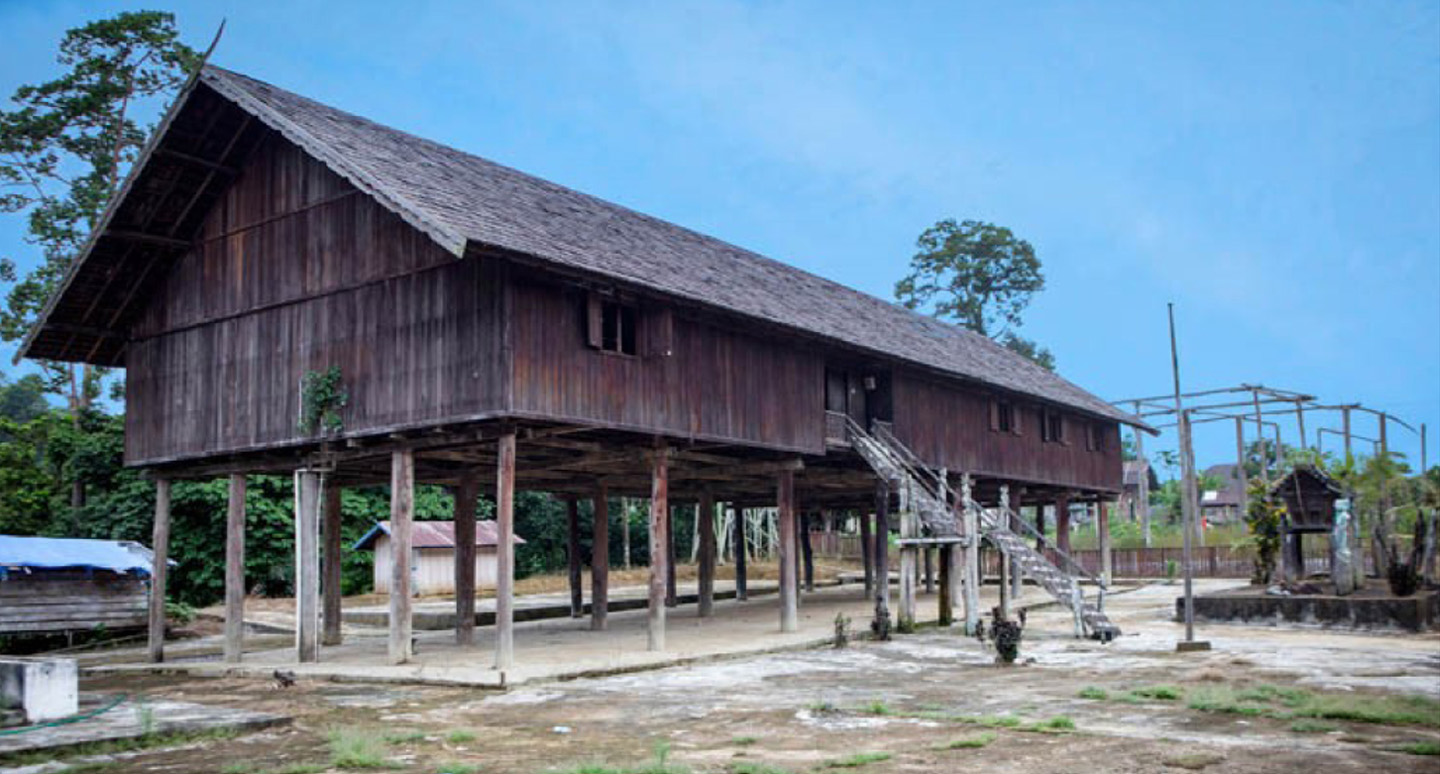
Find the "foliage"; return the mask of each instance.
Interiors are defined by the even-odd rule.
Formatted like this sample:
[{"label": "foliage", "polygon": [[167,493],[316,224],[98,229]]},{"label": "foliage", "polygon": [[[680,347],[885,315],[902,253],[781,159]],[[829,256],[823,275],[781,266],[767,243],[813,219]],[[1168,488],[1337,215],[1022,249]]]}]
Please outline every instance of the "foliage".
[{"label": "foliage", "polygon": [[851,619],[842,612],[838,612],[834,619],[834,629],[833,644],[834,648],[839,649],[847,647],[851,636],[850,631]]},{"label": "foliage", "polygon": [[1051,352],[1013,332],[1022,325],[1022,313],[1035,293],[1045,288],[1041,264],[1031,244],[1017,237],[1010,229],[979,221],[945,219],[925,230],[917,240],[917,251],[910,261],[910,273],[895,284],[895,297],[908,309],[925,311],[938,318],[947,318],[974,332],[994,339],[1009,349],[1052,371],[1055,365]]},{"label": "foliage", "polygon": [[385,756],[384,742],[380,736],[370,731],[345,727],[335,727],[328,732],[327,739],[330,749],[330,766],[341,769],[369,769],[390,768],[393,764]]},{"label": "foliage", "polygon": [[326,434],[338,433],[343,427],[341,411],[347,405],[349,397],[343,386],[340,366],[331,366],[323,371],[308,371],[301,379],[301,413],[297,428],[302,435],[311,435],[322,429]]},{"label": "foliage", "polygon": [[1260,480],[1254,480],[1249,483],[1246,519],[1250,529],[1255,551],[1253,582],[1264,585],[1271,583],[1274,574],[1275,562],[1282,539],[1281,528],[1284,515],[1284,506],[1272,499],[1268,490]]},{"label": "foliage", "polygon": [[1024,621],[1022,612],[1022,621],[1013,621],[1006,617],[1000,607],[995,607],[992,611],[992,621],[988,634],[993,643],[997,653],[998,660],[1004,664],[1013,664],[1018,657],[1020,644],[1023,634]]},{"label": "foliage", "polygon": [[[28,223],[28,240],[42,251],[38,265],[22,277],[13,258],[0,258],[0,280],[10,284],[5,306],[0,309],[0,337],[9,342],[23,337],[62,278],[118,186],[122,170],[134,162],[150,131],[135,121],[134,107],[174,91],[199,59],[194,51],[179,41],[172,13],[149,11],[126,12],[67,31],[59,46],[58,63],[66,68],[58,77],[43,83],[18,87],[12,98],[16,109],[0,112],[0,213],[24,214]],[[68,394],[72,409],[84,409],[100,394],[101,369],[60,363],[42,363],[47,388]]]}]

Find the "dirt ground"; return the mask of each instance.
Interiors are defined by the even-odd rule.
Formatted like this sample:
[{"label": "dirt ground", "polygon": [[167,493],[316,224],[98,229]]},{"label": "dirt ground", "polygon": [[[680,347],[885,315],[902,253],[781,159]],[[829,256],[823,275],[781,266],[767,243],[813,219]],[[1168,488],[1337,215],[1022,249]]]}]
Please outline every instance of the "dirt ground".
[{"label": "dirt ground", "polygon": [[[288,728],[92,760],[106,772],[217,772],[332,771],[327,734],[341,727],[378,739],[390,771],[522,773],[647,769],[661,745],[671,766],[694,772],[945,772],[984,766],[988,772],[1254,772],[1353,771],[1440,772],[1440,758],[1401,753],[1403,745],[1440,742],[1440,719],[1432,703],[1421,723],[1318,722],[1190,709],[1186,698],[1213,687],[1291,689],[1354,699],[1414,694],[1440,701],[1440,636],[1342,633],[1294,628],[1206,626],[1199,633],[1216,647],[1208,653],[1175,654],[1180,628],[1168,620],[1177,587],[1156,585],[1112,598],[1108,607],[1127,634],[1111,645],[1074,640],[1064,610],[1032,612],[1021,651],[1029,665],[1002,669],[975,639],[933,629],[883,642],[854,642],[847,648],[791,652],[517,689],[505,694],[459,689],[304,682],[288,690],[252,680],[127,676],[86,681],[85,690],[127,692],[291,714],[296,721]],[[1131,691],[1160,685],[1177,692],[1179,699],[1136,697]],[[946,749],[952,742],[981,740],[993,737],[987,746]]]}]

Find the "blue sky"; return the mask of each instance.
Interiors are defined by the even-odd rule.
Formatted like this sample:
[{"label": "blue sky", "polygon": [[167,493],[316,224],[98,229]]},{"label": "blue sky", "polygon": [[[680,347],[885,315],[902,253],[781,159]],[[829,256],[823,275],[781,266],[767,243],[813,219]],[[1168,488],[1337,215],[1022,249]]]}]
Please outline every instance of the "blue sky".
[{"label": "blue sky", "polygon": [[[1023,332],[1055,351],[1063,374],[1106,399],[1165,393],[1170,387],[1165,303],[1177,303],[1184,386],[1196,390],[1248,382],[1307,392],[1332,402],[1361,401],[1431,427],[1430,460],[1440,462],[1440,5],[1429,3],[718,3],[423,3],[306,1],[128,3],[0,1],[0,95],[54,73],[53,48],[65,29],[121,8],[167,6],[192,44],[203,48],[223,15],[229,27],[213,61],[331,104],[731,241],[883,297],[903,273],[919,232],[942,217],[983,219],[1009,226],[1036,246],[1050,285],[1032,304]],[[1201,465],[1233,458],[1233,429],[1211,424],[1196,431]],[[33,257],[14,218],[0,221],[0,253]],[[1390,445],[1418,462],[1418,438],[1393,428]],[[1175,448],[1170,436],[1148,442],[1149,448]]]}]

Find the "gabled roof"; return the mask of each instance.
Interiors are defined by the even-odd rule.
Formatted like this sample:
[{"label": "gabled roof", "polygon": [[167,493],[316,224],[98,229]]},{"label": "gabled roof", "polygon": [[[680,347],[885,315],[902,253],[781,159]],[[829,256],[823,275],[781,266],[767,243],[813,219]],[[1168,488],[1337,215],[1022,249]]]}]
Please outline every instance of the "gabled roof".
[{"label": "gabled roof", "polygon": [[1238,506],[1244,501],[1244,490],[1247,483],[1243,475],[1237,474],[1238,466],[1233,463],[1224,463],[1210,466],[1204,471],[1204,475],[1218,479],[1222,482],[1219,490],[1209,490],[1202,495],[1202,506]]},{"label": "gabled roof", "polygon": [[[164,125],[195,100],[214,93],[303,149],[458,257],[484,249],[519,254],[586,275],[628,284],[841,343],[884,357],[905,361],[951,376],[972,380],[1069,407],[1082,412],[1144,427],[1143,422],[984,337],[727,243],[416,136],[392,129],[234,72],[207,65],[199,76],[199,86],[183,93]],[[47,311],[31,339],[56,329],[71,339],[95,326],[94,319],[61,319]],[[41,347],[29,339],[21,351],[28,356],[84,360],[84,353],[69,347]],[[71,272],[72,277],[84,275],[88,249]],[[148,151],[132,176],[141,174],[154,155]],[[104,284],[99,277],[81,288]]]},{"label": "gabled roof", "polygon": [[[412,548],[453,548],[455,544],[453,521],[414,521],[412,525]],[[392,534],[390,521],[380,521],[352,545],[353,550],[371,550],[379,536]],[[493,520],[477,520],[475,545],[480,546],[494,546],[498,544],[498,536],[496,524]],[[516,545],[527,542],[517,535],[513,541]]]}]

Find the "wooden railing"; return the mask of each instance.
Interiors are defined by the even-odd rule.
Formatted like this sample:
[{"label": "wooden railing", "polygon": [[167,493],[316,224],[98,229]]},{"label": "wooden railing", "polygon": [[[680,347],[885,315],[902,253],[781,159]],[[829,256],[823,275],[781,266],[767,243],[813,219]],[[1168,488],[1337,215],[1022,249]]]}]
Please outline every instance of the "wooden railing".
[{"label": "wooden railing", "polygon": [[830,447],[845,447],[850,445],[847,430],[847,417],[845,413],[826,410],[825,415],[825,444]]}]

